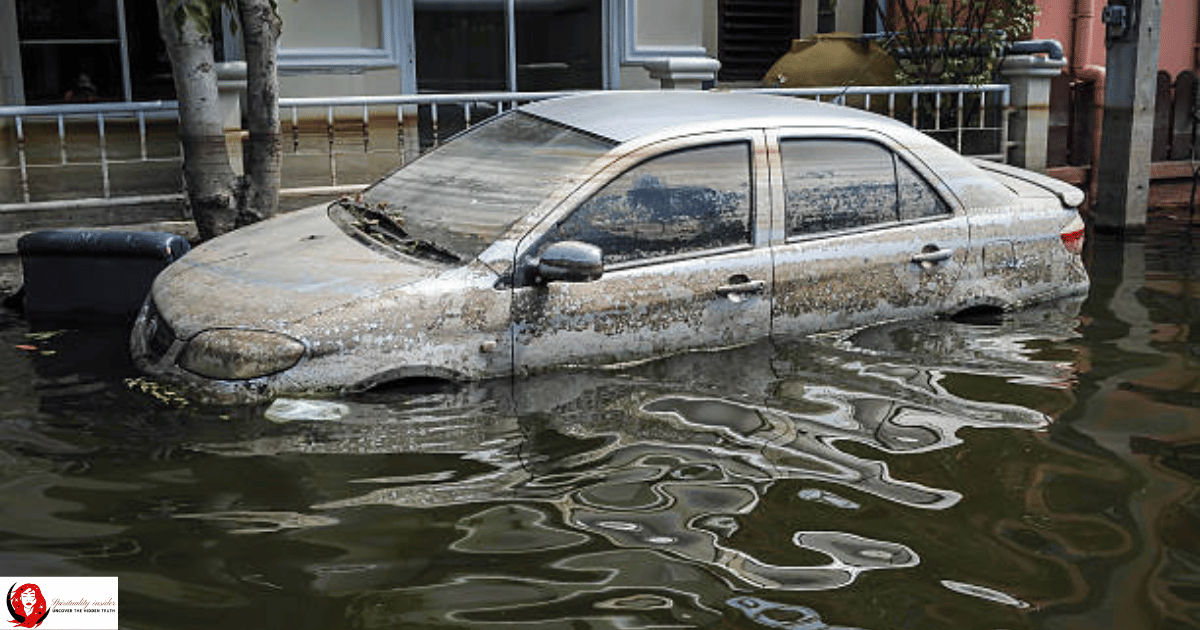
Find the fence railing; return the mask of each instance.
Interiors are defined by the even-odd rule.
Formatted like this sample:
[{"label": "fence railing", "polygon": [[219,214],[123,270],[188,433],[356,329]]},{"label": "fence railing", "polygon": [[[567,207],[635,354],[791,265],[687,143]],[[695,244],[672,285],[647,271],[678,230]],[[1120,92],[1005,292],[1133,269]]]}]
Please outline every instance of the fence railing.
[{"label": "fence railing", "polygon": [[[0,108],[0,192],[0,210],[49,208],[62,206],[123,205],[160,201],[181,202],[181,150],[175,134],[177,103],[170,101],[144,103],[77,104]],[[281,99],[284,196],[335,194],[358,190],[454,134],[500,112],[528,102],[567,95],[571,92],[370,96]],[[829,101],[873,111],[906,122],[962,153],[1004,161],[1007,148],[1009,97],[1008,85],[920,86],[775,89],[744,90]],[[241,144],[235,136],[229,146],[237,151]]]},{"label": "fence railing", "polygon": [[1006,84],[977,85],[850,86],[838,88],[776,88],[746,89],[738,91],[790,95],[850,106],[879,113],[903,122],[937,139],[960,153],[1003,162],[1007,161],[1009,115],[1010,111],[1010,86]]},{"label": "fence railing", "polygon": [[[180,153],[175,133],[178,110],[176,101],[104,103],[0,107],[0,183],[10,194],[0,196],[0,206],[15,203],[26,204],[67,199],[107,199],[139,196],[136,191],[178,194],[180,189]],[[166,171],[172,174],[165,190],[161,183],[147,186],[146,168],[166,164]]]},{"label": "fence railing", "polygon": [[304,195],[345,192],[361,188],[457,133],[496,114],[529,102],[570,95],[578,92],[543,92],[529,93],[497,92],[488,93],[422,95],[388,95],[345,97],[305,97],[280,99],[281,134],[283,138],[283,195]]}]

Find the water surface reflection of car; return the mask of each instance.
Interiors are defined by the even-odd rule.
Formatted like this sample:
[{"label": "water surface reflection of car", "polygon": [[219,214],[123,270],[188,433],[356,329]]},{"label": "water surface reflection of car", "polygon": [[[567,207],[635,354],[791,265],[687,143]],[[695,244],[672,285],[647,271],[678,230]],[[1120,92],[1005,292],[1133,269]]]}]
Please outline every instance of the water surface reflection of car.
[{"label": "water surface reflection of car", "polygon": [[1084,198],[1077,189],[1028,171],[962,157],[902,123],[861,111],[778,96],[679,92],[610,92],[537,102],[481,124],[374,185],[359,198],[310,208],[236,231],[196,248],[159,275],[132,334],[132,353],[141,370],[220,400],[247,400],[289,392],[338,392],[411,379],[470,380],[570,365],[614,364],[695,349],[740,345],[764,338],[969,311],[1004,310],[1087,291],[1088,280],[1080,258],[1084,226],[1075,208]]}]

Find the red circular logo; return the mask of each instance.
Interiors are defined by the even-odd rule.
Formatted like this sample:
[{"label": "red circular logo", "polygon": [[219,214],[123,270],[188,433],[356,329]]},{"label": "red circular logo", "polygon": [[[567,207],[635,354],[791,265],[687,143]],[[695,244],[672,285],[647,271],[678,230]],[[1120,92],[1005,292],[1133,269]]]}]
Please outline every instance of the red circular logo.
[{"label": "red circular logo", "polygon": [[15,582],[10,588],[6,600],[13,627],[36,628],[44,621],[49,612],[46,600],[39,586],[33,583],[29,583],[19,586]]}]

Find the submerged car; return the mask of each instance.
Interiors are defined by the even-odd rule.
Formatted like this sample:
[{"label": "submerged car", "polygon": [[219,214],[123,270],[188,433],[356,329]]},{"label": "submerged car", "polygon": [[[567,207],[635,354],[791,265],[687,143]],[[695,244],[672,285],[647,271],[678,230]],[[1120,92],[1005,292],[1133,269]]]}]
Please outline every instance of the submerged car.
[{"label": "submerged car", "polygon": [[1088,278],[1080,257],[1085,226],[1076,210],[1084,195],[1074,187],[1023,169],[963,157],[903,123],[862,111],[783,96],[703,92],[607,92],[535,102],[490,119],[393,173],[359,196],[286,214],[206,242],[164,270],[156,280],[131,334],[132,355],[142,371],[216,401],[249,401],[287,394],[355,391],[412,379],[472,380],[577,365],[620,364],[684,351],[734,346],[767,338],[862,326],[883,321],[1010,309],[1087,292]]}]

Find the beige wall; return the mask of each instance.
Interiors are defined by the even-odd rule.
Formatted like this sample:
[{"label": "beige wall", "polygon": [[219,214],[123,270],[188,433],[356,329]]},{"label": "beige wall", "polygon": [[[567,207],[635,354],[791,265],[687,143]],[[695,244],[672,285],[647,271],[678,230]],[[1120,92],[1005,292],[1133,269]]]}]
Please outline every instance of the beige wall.
[{"label": "beige wall", "polygon": [[283,25],[280,43],[280,73],[281,95],[290,97],[395,94],[403,92],[407,60],[398,53],[409,48],[396,45],[408,40],[410,35],[399,31],[412,21],[400,22],[390,13],[409,9],[410,3],[405,0],[302,0],[294,2],[278,2]]},{"label": "beige wall", "polygon": [[707,14],[704,4],[715,4],[715,0],[638,0],[636,4],[637,8],[637,45],[670,46],[704,46],[703,35],[706,29],[705,20]]},{"label": "beige wall", "polygon": [[281,47],[354,47],[377,48],[383,45],[380,29],[383,24],[380,0],[341,0],[335,3],[307,0],[298,2],[286,1],[277,3],[284,26],[281,37]]},{"label": "beige wall", "polygon": [[623,65],[620,70],[619,82],[617,88],[625,90],[650,90],[660,88],[660,82],[650,77],[648,71],[640,65]]},{"label": "beige wall", "polygon": [[399,70],[394,67],[375,70],[367,70],[360,73],[313,73],[285,74],[280,77],[280,90],[282,95],[288,97],[318,97],[331,96],[388,95],[400,93],[400,81]]}]

